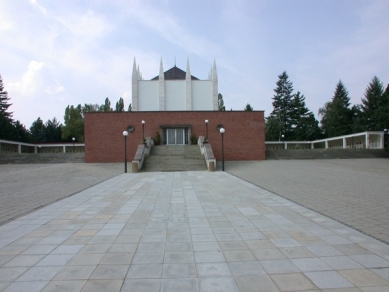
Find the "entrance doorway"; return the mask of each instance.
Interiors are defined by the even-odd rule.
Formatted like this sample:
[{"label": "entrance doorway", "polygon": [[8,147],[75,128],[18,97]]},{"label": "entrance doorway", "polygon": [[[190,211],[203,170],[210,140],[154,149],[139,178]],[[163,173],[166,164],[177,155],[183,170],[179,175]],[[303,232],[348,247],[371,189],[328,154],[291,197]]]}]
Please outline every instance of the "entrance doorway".
[{"label": "entrance doorway", "polygon": [[188,143],[188,128],[165,128],[164,131],[165,143],[163,144],[170,145],[187,145]]}]

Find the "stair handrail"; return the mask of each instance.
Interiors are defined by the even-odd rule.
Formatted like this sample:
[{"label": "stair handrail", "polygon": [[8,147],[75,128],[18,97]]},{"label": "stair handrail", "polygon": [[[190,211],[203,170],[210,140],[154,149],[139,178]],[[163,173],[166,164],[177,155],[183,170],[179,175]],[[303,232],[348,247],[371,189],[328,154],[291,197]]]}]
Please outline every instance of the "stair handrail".
[{"label": "stair handrail", "polygon": [[144,143],[138,145],[138,147],[134,157],[132,161],[132,172],[140,172],[142,169],[145,158],[145,157],[149,156],[151,149],[151,148],[154,144],[154,140],[150,137],[146,137]]},{"label": "stair handrail", "polygon": [[198,144],[199,145],[201,152],[204,157],[207,167],[208,171],[214,171],[216,167],[216,160],[214,156],[211,144],[207,142],[205,143],[204,144],[205,139],[204,136],[199,136],[197,145]]}]

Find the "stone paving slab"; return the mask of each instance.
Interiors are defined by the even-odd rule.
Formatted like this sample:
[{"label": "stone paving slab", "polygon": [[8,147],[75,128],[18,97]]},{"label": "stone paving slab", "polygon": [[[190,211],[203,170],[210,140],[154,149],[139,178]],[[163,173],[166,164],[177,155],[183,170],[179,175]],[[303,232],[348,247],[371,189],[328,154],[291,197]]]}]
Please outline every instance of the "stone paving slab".
[{"label": "stone paving slab", "polygon": [[60,164],[48,164],[0,165],[0,225],[1,225],[29,212],[73,194],[79,191],[122,173],[123,173],[123,165],[118,163],[96,164],[72,163],[64,163]]},{"label": "stone paving slab", "polygon": [[241,162],[226,162],[226,171],[266,189],[323,214],[385,242],[389,244],[389,159],[378,159],[342,159],[320,160],[276,160]]},{"label": "stone paving slab", "polygon": [[342,224],[225,172],[199,172],[186,172],[122,174],[8,223],[0,226],[0,291],[276,291],[389,291],[389,246]]}]

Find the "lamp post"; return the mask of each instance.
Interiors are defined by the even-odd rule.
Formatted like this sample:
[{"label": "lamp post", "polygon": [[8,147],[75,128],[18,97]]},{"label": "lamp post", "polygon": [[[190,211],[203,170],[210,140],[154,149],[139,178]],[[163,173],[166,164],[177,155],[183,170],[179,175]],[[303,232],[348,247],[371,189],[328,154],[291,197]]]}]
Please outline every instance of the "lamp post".
[{"label": "lamp post", "polygon": [[75,137],[72,138],[73,144],[73,154],[75,151]]},{"label": "lamp post", "polygon": [[209,122],[206,118],[205,122],[206,128],[206,137],[205,139],[208,143],[208,122]]},{"label": "lamp post", "polygon": [[219,132],[221,133],[222,143],[222,171],[224,171],[225,170],[224,165],[224,136],[225,130],[224,128],[220,128]]},{"label": "lamp post", "polygon": [[284,134],[281,135],[283,144],[283,149],[285,149],[284,135]]},{"label": "lamp post", "polygon": [[142,122],[142,126],[143,140],[143,144],[145,139],[144,133],[144,130],[145,122],[143,119],[142,121],[141,124]]},{"label": "lamp post", "polygon": [[127,173],[127,156],[126,145],[126,141],[128,134],[128,132],[127,131],[123,131],[124,141],[124,165],[125,173]]}]

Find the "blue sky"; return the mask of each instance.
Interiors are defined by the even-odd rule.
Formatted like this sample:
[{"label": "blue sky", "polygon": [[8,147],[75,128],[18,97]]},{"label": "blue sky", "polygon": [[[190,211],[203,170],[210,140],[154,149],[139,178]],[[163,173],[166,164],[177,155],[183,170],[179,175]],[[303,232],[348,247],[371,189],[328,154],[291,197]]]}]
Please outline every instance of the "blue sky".
[{"label": "blue sky", "polygon": [[223,94],[226,109],[242,110],[248,102],[257,110],[265,110],[265,117],[271,112],[273,92],[279,74],[286,70],[296,90],[305,95],[308,108],[317,115],[318,109],[331,99],[337,82],[341,79],[348,90],[353,104],[359,103],[368,84],[376,74],[386,86],[389,82],[389,32],[389,0],[360,0],[318,0],[196,1],[65,0],[0,0],[0,74],[13,104],[10,110],[14,112],[14,118],[19,120],[28,127],[39,116],[45,121],[54,117],[63,122],[65,106],[89,103],[102,104],[107,96],[113,105],[123,96],[126,109],[131,100],[131,75],[134,56],[145,80],[158,75],[161,57],[166,71],[174,65],[174,61],[184,71],[189,57],[192,75],[204,80],[207,76],[215,58],[219,77],[219,92]]}]

